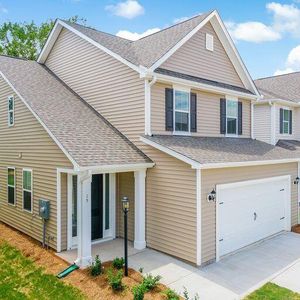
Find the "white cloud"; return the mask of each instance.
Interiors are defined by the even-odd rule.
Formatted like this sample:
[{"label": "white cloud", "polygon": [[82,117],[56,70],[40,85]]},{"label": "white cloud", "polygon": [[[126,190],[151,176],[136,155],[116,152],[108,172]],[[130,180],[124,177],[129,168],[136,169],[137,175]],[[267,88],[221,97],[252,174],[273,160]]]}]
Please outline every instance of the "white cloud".
[{"label": "white cloud", "polygon": [[143,6],[140,5],[138,1],[134,0],[125,0],[127,1],[116,3],[118,4],[113,5],[109,5],[105,7],[106,10],[110,12],[114,15],[122,17],[129,19],[132,19],[140,15],[144,15],[144,10]]},{"label": "white cloud", "polygon": [[183,22],[189,19],[190,17],[185,16],[183,17],[176,18],[173,20],[173,24],[175,24]]},{"label": "white cloud", "polygon": [[286,74],[294,72],[294,69],[291,68],[287,68],[282,70],[280,69],[279,69],[274,72],[274,76]]},{"label": "white cloud", "polygon": [[241,40],[249,42],[259,43],[269,41],[276,41],[280,39],[281,37],[280,33],[276,32],[273,28],[264,24],[260,22],[248,22],[242,23],[226,22],[227,29],[234,40]]},{"label": "white cloud", "polygon": [[0,12],[6,14],[8,13],[8,9],[6,8],[0,3]]},{"label": "white cloud", "polygon": [[160,28],[151,28],[142,33],[131,32],[126,30],[122,30],[118,31],[116,35],[120,37],[125,38],[129,40],[137,40],[146,36],[154,33],[160,31]]},{"label": "white cloud", "polygon": [[288,5],[289,4],[283,4],[272,2],[266,5],[267,10],[271,13],[273,14],[273,22],[272,26],[276,31],[289,33],[298,37],[300,36],[300,10],[296,5],[292,4]]}]

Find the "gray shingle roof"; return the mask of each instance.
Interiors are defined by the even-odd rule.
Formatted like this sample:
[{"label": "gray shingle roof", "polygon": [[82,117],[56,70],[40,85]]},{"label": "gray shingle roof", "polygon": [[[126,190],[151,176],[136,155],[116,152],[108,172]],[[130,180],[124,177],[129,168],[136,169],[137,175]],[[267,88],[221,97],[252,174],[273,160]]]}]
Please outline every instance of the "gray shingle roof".
[{"label": "gray shingle roof", "polygon": [[232,162],[240,162],[285,159],[295,159],[300,158],[300,147],[295,152],[279,146],[274,146],[260,141],[247,138],[207,137],[196,137],[174,136],[158,135],[150,137],[148,136],[143,137],[176,152],[189,158],[201,164],[225,163]]},{"label": "gray shingle roof", "polygon": [[295,72],[293,73],[276,76],[258,79],[254,81],[261,94],[264,95],[264,99],[268,100],[269,99],[279,99],[291,101],[296,103],[300,102],[300,72]]},{"label": "gray shingle roof", "polygon": [[81,25],[63,21],[88,37],[112,51],[137,66],[141,65],[146,67],[150,67],[175,45],[208,16],[209,16],[213,11],[196,16],[185,21],[174,25],[158,32],[147,36],[136,41],[131,41],[112,35],[93,29]]},{"label": "gray shingle roof", "polygon": [[155,73],[157,73],[174,77],[188,80],[213,86],[216,87],[224,88],[248,94],[253,94],[252,92],[244,88],[224,83],[206,79],[190,75],[177,72],[161,68],[157,68],[156,70],[155,68]]},{"label": "gray shingle roof", "polygon": [[2,56],[0,56],[0,70],[32,109],[79,166],[93,166],[142,163],[151,161],[127,139],[121,134],[100,115],[83,101],[83,100],[60,81],[45,67],[34,61],[30,61]]}]

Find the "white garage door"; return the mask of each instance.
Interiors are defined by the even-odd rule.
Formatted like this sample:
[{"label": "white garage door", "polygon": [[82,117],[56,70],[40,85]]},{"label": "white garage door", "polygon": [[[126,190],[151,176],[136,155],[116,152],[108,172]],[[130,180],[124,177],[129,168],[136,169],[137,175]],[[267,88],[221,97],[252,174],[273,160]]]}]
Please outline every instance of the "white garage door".
[{"label": "white garage door", "polygon": [[221,256],[227,254],[271,235],[290,228],[290,176],[282,176],[265,179],[240,182],[231,184],[217,185],[217,259]]}]

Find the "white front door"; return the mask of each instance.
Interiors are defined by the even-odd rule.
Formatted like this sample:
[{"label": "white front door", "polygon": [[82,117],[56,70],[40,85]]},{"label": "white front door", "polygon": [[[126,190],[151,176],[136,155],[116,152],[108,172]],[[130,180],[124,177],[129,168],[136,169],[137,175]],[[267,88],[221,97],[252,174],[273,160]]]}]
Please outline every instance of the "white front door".
[{"label": "white front door", "polygon": [[217,186],[217,255],[217,259],[221,256],[229,253],[284,230],[290,230],[290,176],[282,176],[259,180],[255,180]]}]

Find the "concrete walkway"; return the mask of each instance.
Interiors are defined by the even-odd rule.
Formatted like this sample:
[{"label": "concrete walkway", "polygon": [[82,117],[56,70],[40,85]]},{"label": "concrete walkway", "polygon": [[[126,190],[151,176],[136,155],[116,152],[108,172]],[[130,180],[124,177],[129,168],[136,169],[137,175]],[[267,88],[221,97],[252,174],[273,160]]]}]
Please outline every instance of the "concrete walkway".
[{"label": "concrete walkway", "polygon": [[[224,300],[239,299],[250,292],[270,281],[293,290],[300,292],[300,235],[290,232],[286,232],[272,238],[246,248],[235,254],[223,258],[220,262],[212,264],[202,268],[197,268],[169,256],[150,249],[142,251],[137,251],[130,247],[130,253],[129,262],[130,266],[137,270],[142,267],[145,273],[150,273],[154,275],[160,275],[163,277],[162,282],[174,289],[181,294],[185,286],[191,296],[198,294],[201,300]],[[97,250],[93,249],[93,254],[100,254],[100,258],[104,261],[118,256],[122,256],[122,240],[116,240],[114,241],[97,245]]]}]

